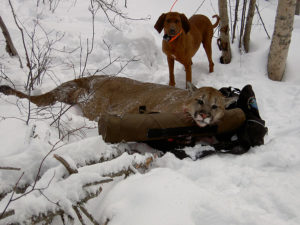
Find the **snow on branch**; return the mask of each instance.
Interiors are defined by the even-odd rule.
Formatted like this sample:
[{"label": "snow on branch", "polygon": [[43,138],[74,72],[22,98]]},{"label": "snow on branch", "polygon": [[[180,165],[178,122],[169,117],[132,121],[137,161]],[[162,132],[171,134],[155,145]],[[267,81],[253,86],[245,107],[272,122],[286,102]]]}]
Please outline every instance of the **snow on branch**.
[{"label": "snow on branch", "polygon": [[[34,190],[40,190],[34,194],[30,191],[15,197],[16,193],[13,192],[10,198],[7,196],[0,202],[9,201],[5,209],[0,215],[0,221],[5,223],[28,224],[36,224],[42,222],[50,223],[55,217],[59,216],[63,221],[65,216],[72,221],[78,219],[81,224],[86,224],[82,215],[83,213],[92,224],[99,224],[88,211],[84,206],[89,200],[98,197],[107,183],[116,182],[140,171],[144,171],[148,169],[154,158],[151,154],[142,155],[136,154],[131,155],[121,150],[119,154],[110,154],[106,157],[101,157],[101,159],[82,165],[75,169],[73,165],[79,165],[75,159],[72,163],[67,156],[60,156],[56,153],[54,156],[64,167],[58,166],[49,170],[42,176],[40,180],[35,182],[32,186]],[[53,176],[45,188],[40,188],[51,176]],[[64,169],[66,168],[71,176],[65,176]]]}]

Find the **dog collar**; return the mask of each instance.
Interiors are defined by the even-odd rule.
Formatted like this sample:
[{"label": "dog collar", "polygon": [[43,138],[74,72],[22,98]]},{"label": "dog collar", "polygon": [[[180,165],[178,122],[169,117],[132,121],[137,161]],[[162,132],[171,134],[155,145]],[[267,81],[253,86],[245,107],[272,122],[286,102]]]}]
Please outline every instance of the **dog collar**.
[{"label": "dog collar", "polygon": [[166,33],[163,37],[163,40],[167,41],[169,43],[173,42],[175,40],[180,36],[183,31],[182,29],[174,36],[170,36],[167,34]]}]

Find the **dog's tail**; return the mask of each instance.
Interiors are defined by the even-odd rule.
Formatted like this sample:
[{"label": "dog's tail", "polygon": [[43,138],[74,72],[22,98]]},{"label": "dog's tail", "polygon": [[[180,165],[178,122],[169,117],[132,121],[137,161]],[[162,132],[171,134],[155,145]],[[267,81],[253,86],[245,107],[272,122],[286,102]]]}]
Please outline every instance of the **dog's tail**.
[{"label": "dog's tail", "polygon": [[213,28],[216,28],[218,26],[220,19],[221,18],[217,15],[215,15],[211,17],[218,19],[217,20],[213,25]]}]

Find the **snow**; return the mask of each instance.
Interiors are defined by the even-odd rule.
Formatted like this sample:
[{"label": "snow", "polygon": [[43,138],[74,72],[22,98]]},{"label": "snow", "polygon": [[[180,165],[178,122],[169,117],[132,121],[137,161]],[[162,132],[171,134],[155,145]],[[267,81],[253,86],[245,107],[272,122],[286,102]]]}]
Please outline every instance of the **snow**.
[{"label": "snow", "polygon": [[[212,86],[216,88],[227,86],[241,88],[247,84],[251,84],[255,92],[261,116],[270,130],[265,138],[265,145],[253,148],[245,155],[214,155],[198,160],[186,159],[180,160],[170,153],[154,159],[148,170],[137,169],[133,166],[145,162],[154,153],[144,146],[145,154],[128,154],[127,150],[136,144],[127,144],[111,145],[104,142],[98,134],[97,123],[82,117],[79,109],[73,107],[62,115],[61,123],[51,124],[58,115],[62,104],[58,103],[50,108],[38,108],[33,104],[28,126],[28,101],[11,96],[0,95],[0,167],[15,167],[21,170],[0,170],[0,194],[12,189],[24,171],[18,187],[32,189],[26,185],[34,183],[41,161],[50,152],[43,164],[36,187],[45,189],[42,196],[39,191],[34,191],[10,204],[8,209],[15,209],[15,215],[0,221],[0,224],[26,220],[31,215],[57,209],[57,202],[68,213],[76,219],[74,224],[80,224],[72,207],[89,193],[94,195],[102,186],[102,193],[84,205],[101,225],[108,221],[110,225],[125,224],[152,225],[206,224],[217,225],[227,224],[236,225],[245,224],[258,225],[263,224],[286,225],[300,224],[300,171],[300,87],[299,64],[300,16],[295,16],[294,27],[284,79],[280,82],[270,81],[267,76],[266,66],[270,42],[256,13],[253,22],[251,41],[249,53],[239,53],[238,40],[232,45],[233,60],[229,65],[223,65],[219,63],[220,52],[216,44],[217,32],[213,40],[213,58],[215,65],[215,72],[209,75],[207,59],[202,46],[193,59],[193,83],[197,86]],[[117,75],[148,82],[168,84],[168,68],[166,58],[161,49],[162,35],[152,27],[161,13],[169,11],[174,1],[142,0],[128,0],[126,9],[123,1],[119,1],[119,7],[131,18],[150,18],[146,20],[124,20],[117,17],[115,21],[118,29],[112,28],[101,10],[97,12],[95,20],[95,42],[93,52],[89,57],[86,73],[93,74],[97,69],[106,67],[102,74],[116,74],[127,60],[134,59]],[[91,15],[88,9],[90,1],[79,1],[71,0],[61,1],[54,12],[49,11],[49,5],[36,5],[36,1],[25,0],[13,0],[13,4],[17,15],[28,33],[32,33],[37,16],[41,27],[37,26],[35,34],[41,47],[46,38],[45,33],[41,28],[50,33],[48,37],[53,40],[64,33],[62,40],[54,44],[51,57],[52,61],[50,72],[44,76],[42,84],[36,87],[34,94],[45,93],[63,82],[79,76],[80,68],[80,41],[82,46],[82,54],[85,55],[87,39],[92,36]],[[18,90],[23,91],[27,80],[26,62],[20,33],[13,20],[8,1],[1,1],[0,14],[7,26],[25,67],[20,69],[18,60],[7,56],[4,37],[0,33],[0,85],[11,85],[11,80]],[[258,4],[268,32],[272,35],[277,4],[276,0],[263,1],[259,0]],[[189,0],[178,0],[173,10],[183,12],[189,17],[194,13],[202,2]],[[132,171],[131,175],[125,179],[124,175],[114,178],[113,182],[82,188],[86,184],[109,179],[106,175],[119,172],[123,170]],[[209,18],[218,12],[217,1],[205,1],[197,13],[206,14]],[[175,63],[175,74],[178,87],[185,88],[185,72],[182,65]],[[62,157],[79,172],[70,176],[62,164],[53,158],[54,153]],[[0,202],[0,214],[4,209],[10,197],[9,193]],[[193,148],[186,149],[192,157],[202,147],[198,145]],[[62,224],[61,219],[57,216],[52,224]],[[117,62],[107,67],[115,58]],[[86,224],[91,224],[88,219],[84,217]],[[61,52],[61,48],[72,52]],[[68,136],[67,131],[73,131]],[[5,75],[10,79],[3,79]]]}]

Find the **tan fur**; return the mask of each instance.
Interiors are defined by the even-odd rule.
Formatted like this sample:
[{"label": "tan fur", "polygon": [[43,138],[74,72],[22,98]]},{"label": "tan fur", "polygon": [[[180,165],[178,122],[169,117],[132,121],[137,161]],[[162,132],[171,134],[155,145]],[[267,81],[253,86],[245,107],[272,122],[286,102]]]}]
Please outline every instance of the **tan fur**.
[{"label": "tan fur", "polygon": [[[226,102],[220,92],[215,89],[210,87],[206,87],[198,89],[191,84],[190,90],[181,89],[165,85],[150,83],[145,83],[127,78],[108,76],[92,76],[90,77],[82,78],[66,82],[51,91],[41,95],[30,97],[23,93],[6,86],[0,86],[0,92],[9,95],[15,95],[21,98],[27,98],[32,102],[39,106],[44,106],[53,104],[57,101],[69,104],[76,104],[81,108],[83,115],[91,120],[95,120],[103,114],[108,113],[115,114],[134,113],[138,113],[140,106],[146,106],[148,111],[177,113],[185,111],[200,124],[201,120],[199,116],[205,114],[211,117],[210,124],[214,123],[223,116]],[[203,100],[205,104],[199,106],[199,99]],[[216,105],[219,107],[212,110],[212,105]]]},{"label": "tan fur", "polygon": [[184,65],[186,72],[186,82],[192,82],[192,73],[191,68],[192,62],[192,58],[198,50],[202,42],[204,48],[206,52],[209,63],[209,72],[213,72],[214,64],[212,60],[212,52],[211,43],[213,35],[213,29],[218,25],[220,18],[216,15],[212,16],[217,18],[217,22],[213,25],[210,21],[206,16],[202,15],[194,15],[188,20],[185,15],[175,12],[169,12],[160,16],[156,23],[154,27],[160,33],[163,29],[165,34],[170,36],[174,36],[183,30],[182,34],[180,34],[172,43],[163,40],[162,44],[162,48],[163,52],[167,55],[168,64],[169,68],[169,85],[175,86],[174,69],[174,60],[178,61]]}]

